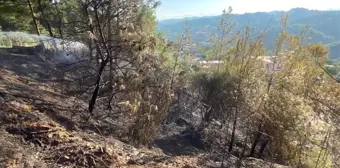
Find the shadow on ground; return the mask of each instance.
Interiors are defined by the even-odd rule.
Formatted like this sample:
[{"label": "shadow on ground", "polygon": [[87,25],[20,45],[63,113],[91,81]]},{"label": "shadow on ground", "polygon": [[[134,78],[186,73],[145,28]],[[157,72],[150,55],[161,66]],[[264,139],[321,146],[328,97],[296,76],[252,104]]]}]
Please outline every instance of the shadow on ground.
[{"label": "shadow on ground", "polygon": [[164,153],[164,154],[172,156],[191,155],[196,155],[202,152],[206,149],[205,143],[202,141],[201,136],[199,132],[192,131],[188,131],[188,132],[184,131],[183,133],[176,135],[155,140],[154,142],[157,147],[161,149]]}]

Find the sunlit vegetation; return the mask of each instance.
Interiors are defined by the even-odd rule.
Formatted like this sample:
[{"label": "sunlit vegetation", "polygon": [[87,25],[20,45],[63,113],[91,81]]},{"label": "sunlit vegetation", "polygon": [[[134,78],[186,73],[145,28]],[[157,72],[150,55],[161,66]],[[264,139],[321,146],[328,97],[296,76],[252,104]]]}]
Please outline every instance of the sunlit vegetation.
[{"label": "sunlit vegetation", "polygon": [[[217,60],[224,62],[205,69],[194,60],[195,56],[189,50],[194,42],[191,37],[189,21],[184,24],[183,33],[172,41],[167,40],[164,35],[156,32],[157,21],[155,15],[155,9],[160,3],[151,0],[147,1],[132,0],[123,2],[111,1],[69,0],[54,4],[44,0],[32,0],[32,10],[28,11],[27,2],[19,0],[14,2],[8,2],[0,7],[1,12],[0,23],[3,30],[23,31],[39,35],[45,35],[67,40],[80,42],[86,45],[89,51],[78,57],[72,65],[80,65],[62,71],[63,79],[67,77],[68,81],[60,84],[65,89],[60,89],[62,93],[72,92],[76,98],[88,103],[87,109],[81,113],[98,122],[103,122],[100,117],[105,116],[106,120],[115,120],[114,114],[118,114],[128,119],[130,123],[126,125],[128,138],[127,142],[136,145],[152,146],[161,125],[170,118],[199,115],[199,124],[192,124],[191,130],[197,132],[207,144],[206,153],[216,153],[220,156],[234,155],[240,160],[250,157],[255,157],[267,161],[295,167],[339,167],[340,152],[339,143],[340,85],[336,76],[340,69],[340,64],[328,61],[329,50],[324,44],[311,42],[306,36],[312,29],[304,28],[297,35],[289,34],[289,17],[282,15],[280,22],[280,27],[275,35],[276,39],[270,42],[275,46],[269,51],[265,43],[266,32],[253,33],[251,25],[236,30],[231,8],[223,12],[216,33],[210,36],[209,45],[198,46],[204,60]],[[10,34],[0,34],[0,47],[25,46],[35,46],[38,42],[38,38],[18,36]],[[185,101],[179,98],[183,93],[190,95]],[[23,11],[27,14],[20,17],[14,17]],[[30,20],[33,22],[23,24],[22,20]],[[196,121],[187,119],[191,124]],[[1,10],[5,8],[14,10]]]}]

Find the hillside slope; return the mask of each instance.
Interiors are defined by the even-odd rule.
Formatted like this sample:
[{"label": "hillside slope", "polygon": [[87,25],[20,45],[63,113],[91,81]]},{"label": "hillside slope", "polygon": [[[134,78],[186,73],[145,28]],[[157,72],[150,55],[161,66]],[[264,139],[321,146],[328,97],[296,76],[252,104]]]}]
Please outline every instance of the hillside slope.
[{"label": "hillside slope", "polygon": [[[242,30],[247,25],[251,26],[254,33],[266,30],[265,44],[269,49],[273,48],[275,40],[280,30],[280,18],[282,14],[288,14],[289,18],[289,23],[288,32],[293,34],[300,35],[301,30],[307,25],[310,25],[310,30],[307,36],[311,38],[311,43],[322,43],[327,45],[338,42],[340,41],[340,11],[325,11],[309,10],[302,8],[296,8],[286,12],[279,11],[267,12],[263,12],[240,14],[233,14],[232,21],[237,23],[236,24],[235,30]],[[216,33],[221,16],[209,16],[205,17],[186,18],[187,20],[192,38],[196,43],[209,42],[209,35],[215,33]],[[158,31],[165,33],[166,37],[171,40],[175,40],[183,31],[183,26],[186,19],[173,19],[169,20],[164,20],[159,22],[158,27]],[[340,58],[340,51],[335,48],[331,48],[330,59]]]},{"label": "hillside slope", "polygon": [[[162,151],[160,147],[154,146],[150,149],[142,148],[136,148],[119,140],[117,134],[105,132],[108,129],[117,129],[112,132],[116,132],[126,126],[122,122],[120,127],[114,128],[112,124],[108,128],[105,119],[91,118],[86,111],[86,102],[65,94],[59,86],[60,79],[58,68],[54,65],[49,56],[42,53],[29,54],[13,54],[0,49],[0,131],[1,135],[0,140],[0,167],[5,168],[14,168],[25,167],[30,168],[37,167],[41,168],[58,167],[70,168],[73,167],[88,167],[105,168],[109,167],[118,168],[138,168],[145,167],[184,168],[213,167],[221,167],[221,161],[206,160],[203,153],[192,155],[185,154],[181,155],[169,155]],[[268,167],[284,168],[285,166],[269,163],[259,159],[251,158],[244,158],[242,162],[237,164],[237,158],[231,155],[228,160],[223,163],[228,167],[234,167],[238,166],[252,168],[264,168]],[[123,119],[119,118],[113,122],[117,124]],[[167,146],[169,150],[174,146]],[[185,145],[180,148],[186,149]]]}]

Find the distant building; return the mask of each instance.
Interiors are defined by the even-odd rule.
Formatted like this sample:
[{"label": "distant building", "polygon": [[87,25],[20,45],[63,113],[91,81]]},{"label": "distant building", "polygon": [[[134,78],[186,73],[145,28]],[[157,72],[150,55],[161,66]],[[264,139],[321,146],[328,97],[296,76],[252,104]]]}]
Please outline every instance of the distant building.
[{"label": "distant building", "polygon": [[280,69],[281,62],[279,61],[277,56],[259,56],[258,55],[257,60],[261,60],[264,64],[264,68],[266,69],[266,74],[270,74],[276,71],[279,71]]},{"label": "distant building", "polygon": [[[266,70],[265,74],[270,74],[274,72],[279,71],[282,64],[277,58],[279,58],[276,56],[258,56],[257,59],[263,62],[264,67]],[[209,68],[213,66],[214,66],[225,63],[221,60],[212,60],[208,61],[202,60],[198,57],[192,60],[198,63],[197,64],[204,68]]]},{"label": "distant building", "polygon": [[212,66],[216,66],[217,65],[225,63],[224,62],[220,60],[218,60],[204,61],[205,60],[199,61],[198,59],[198,64],[204,68],[210,68]]}]

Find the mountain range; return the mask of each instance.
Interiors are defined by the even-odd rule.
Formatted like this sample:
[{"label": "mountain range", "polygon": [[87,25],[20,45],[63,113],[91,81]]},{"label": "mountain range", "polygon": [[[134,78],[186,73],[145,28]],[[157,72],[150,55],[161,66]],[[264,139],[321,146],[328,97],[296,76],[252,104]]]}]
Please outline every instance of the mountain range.
[{"label": "mountain range", "polygon": [[[287,29],[290,34],[300,35],[301,30],[307,25],[310,26],[307,36],[310,40],[311,43],[321,43],[326,45],[330,49],[329,59],[336,60],[340,60],[340,10],[334,10],[323,11],[317,10],[311,10],[303,8],[295,8],[288,11],[281,11],[263,12],[239,14],[232,14],[231,21],[236,23],[235,30],[244,30],[245,26],[250,25],[252,33],[261,32],[266,31],[265,36],[264,43],[269,50],[274,48],[275,44],[275,40],[280,31],[280,21],[283,14],[288,14],[288,25]],[[218,26],[221,19],[221,15],[217,16],[194,17],[179,19],[170,19],[159,21],[158,26],[158,31],[163,32],[168,40],[176,40],[180,34],[184,33],[184,25],[186,20],[187,22],[192,40],[196,43],[210,43],[209,36],[218,32]]]}]

